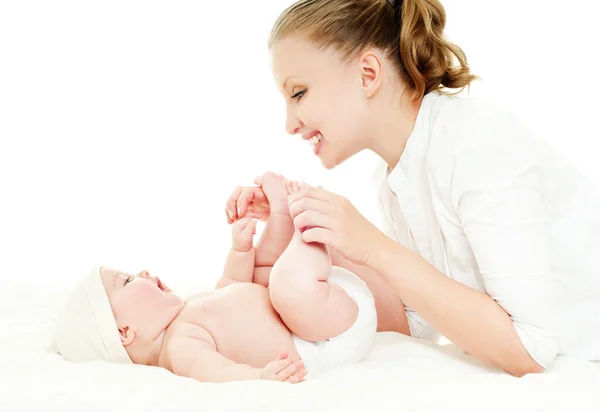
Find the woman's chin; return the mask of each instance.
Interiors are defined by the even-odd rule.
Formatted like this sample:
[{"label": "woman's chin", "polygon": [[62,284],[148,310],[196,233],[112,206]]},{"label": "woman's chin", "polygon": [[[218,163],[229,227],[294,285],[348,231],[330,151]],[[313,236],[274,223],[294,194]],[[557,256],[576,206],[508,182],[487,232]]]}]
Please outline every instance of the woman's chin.
[{"label": "woman's chin", "polygon": [[333,169],[341,164],[351,156],[342,156],[336,155],[332,156],[331,153],[325,153],[321,152],[318,157],[322,165],[325,169],[329,170]]},{"label": "woman's chin", "polygon": [[321,159],[320,158],[322,166],[326,169],[329,170],[330,170],[336,167],[337,165],[337,163],[334,163],[327,160]]}]

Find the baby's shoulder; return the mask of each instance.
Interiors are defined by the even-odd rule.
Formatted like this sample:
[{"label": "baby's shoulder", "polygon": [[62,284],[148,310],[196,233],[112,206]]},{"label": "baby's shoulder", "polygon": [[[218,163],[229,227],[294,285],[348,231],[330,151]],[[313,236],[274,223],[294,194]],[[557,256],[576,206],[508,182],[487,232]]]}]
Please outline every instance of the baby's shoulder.
[{"label": "baby's shoulder", "polygon": [[215,294],[216,290],[203,290],[205,291],[196,292],[191,294],[185,298],[185,302],[188,304],[195,301],[202,299],[207,298]]},{"label": "baby's shoulder", "polygon": [[208,349],[216,351],[216,342],[208,329],[196,323],[183,320],[176,321],[171,326],[165,336],[162,349],[166,364],[170,370],[174,372],[193,361],[194,356],[198,351]]}]

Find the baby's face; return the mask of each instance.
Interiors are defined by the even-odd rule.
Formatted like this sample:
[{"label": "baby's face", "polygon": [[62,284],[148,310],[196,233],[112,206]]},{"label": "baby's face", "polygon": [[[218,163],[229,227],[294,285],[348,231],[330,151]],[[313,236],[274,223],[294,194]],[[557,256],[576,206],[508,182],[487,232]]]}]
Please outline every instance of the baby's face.
[{"label": "baby's face", "polygon": [[135,275],[109,268],[102,268],[100,272],[103,284],[108,296],[115,319],[120,329],[124,327],[135,330],[138,335],[153,334],[157,328],[164,327],[166,322],[172,319],[174,312],[183,305],[183,300],[175,294],[156,277],[151,277],[147,271],[142,271]]}]

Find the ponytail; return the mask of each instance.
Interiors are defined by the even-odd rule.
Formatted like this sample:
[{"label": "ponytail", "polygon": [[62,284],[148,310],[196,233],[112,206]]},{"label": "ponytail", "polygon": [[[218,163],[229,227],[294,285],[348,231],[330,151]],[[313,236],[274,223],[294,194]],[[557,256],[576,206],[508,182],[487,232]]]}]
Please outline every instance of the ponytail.
[{"label": "ponytail", "polygon": [[[403,3],[395,6],[399,9],[396,13],[400,23],[399,55],[404,75],[404,80],[408,88],[412,89],[416,98],[442,87],[462,90],[479,77],[472,74],[468,65],[466,56],[462,49],[445,38],[444,32],[446,21],[445,11],[441,3],[437,0],[394,0]],[[459,64],[454,64],[456,59]]]}]

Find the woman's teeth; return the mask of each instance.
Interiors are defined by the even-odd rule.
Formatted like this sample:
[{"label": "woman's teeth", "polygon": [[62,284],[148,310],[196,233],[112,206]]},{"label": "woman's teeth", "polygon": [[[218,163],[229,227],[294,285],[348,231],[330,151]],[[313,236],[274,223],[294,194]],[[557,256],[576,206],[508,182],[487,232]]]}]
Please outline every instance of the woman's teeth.
[{"label": "woman's teeth", "polygon": [[317,134],[308,139],[310,144],[314,147],[315,146],[320,142],[322,138],[322,134],[321,133],[317,133]]}]

